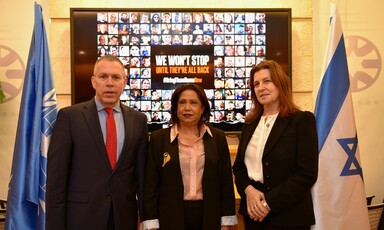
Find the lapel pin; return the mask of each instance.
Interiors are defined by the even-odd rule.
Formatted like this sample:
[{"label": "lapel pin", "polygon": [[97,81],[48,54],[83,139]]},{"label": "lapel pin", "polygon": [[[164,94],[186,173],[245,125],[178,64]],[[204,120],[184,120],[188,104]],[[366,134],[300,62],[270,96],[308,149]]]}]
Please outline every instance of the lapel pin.
[{"label": "lapel pin", "polygon": [[171,158],[169,153],[167,152],[166,151],[163,155],[163,162],[162,167],[163,167],[169,162]]}]

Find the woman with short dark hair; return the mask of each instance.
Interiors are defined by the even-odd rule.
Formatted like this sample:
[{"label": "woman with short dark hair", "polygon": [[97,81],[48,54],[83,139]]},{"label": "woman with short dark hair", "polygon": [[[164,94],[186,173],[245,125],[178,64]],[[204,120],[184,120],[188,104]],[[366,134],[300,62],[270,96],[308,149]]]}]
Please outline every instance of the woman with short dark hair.
[{"label": "woman with short dark hair", "polygon": [[151,133],[149,154],[146,167],[144,211],[144,229],[187,230],[209,230],[216,229],[227,230],[238,222],[235,213],[235,201],[229,150],[224,132],[220,130],[206,125],[210,117],[210,106],[204,90],[200,86],[193,84],[184,84],[175,89],[171,99],[171,111],[170,128],[155,131]]}]

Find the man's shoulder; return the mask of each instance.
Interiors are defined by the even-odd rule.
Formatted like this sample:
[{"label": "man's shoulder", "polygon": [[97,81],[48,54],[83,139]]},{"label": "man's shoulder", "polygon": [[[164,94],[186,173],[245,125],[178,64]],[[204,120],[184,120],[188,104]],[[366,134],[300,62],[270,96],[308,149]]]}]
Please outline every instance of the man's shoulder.
[{"label": "man's shoulder", "polygon": [[71,111],[77,111],[89,108],[96,105],[95,104],[95,103],[93,99],[88,101],[82,102],[65,107],[64,106],[61,110],[70,112]]},{"label": "man's shoulder", "polygon": [[131,115],[136,116],[147,119],[146,115],[145,114],[134,109],[122,103],[121,104],[121,109],[127,114],[133,114]]}]

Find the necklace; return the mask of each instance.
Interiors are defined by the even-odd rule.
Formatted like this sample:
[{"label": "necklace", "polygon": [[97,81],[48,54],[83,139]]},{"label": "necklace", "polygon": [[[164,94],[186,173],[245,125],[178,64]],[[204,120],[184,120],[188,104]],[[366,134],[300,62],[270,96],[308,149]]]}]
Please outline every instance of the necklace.
[{"label": "necklace", "polygon": [[267,128],[269,128],[271,125],[271,121],[273,124],[273,120],[274,121],[278,114],[277,112],[277,114],[269,115],[265,115],[264,118],[264,123]]},{"label": "necklace", "polygon": [[269,121],[270,122],[271,117],[270,116],[266,116],[265,119],[265,124],[268,129],[270,125]]}]

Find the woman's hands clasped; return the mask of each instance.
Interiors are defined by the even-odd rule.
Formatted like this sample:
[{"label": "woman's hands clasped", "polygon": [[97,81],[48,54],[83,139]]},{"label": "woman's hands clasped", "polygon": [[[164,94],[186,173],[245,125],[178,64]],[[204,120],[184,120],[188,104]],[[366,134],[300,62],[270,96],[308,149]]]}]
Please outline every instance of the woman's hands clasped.
[{"label": "woman's hands clasped", "polygon": [[245,190],[245,192],[247,200],[247,211],[251,219],[255,221],[260,221],[260,222],[269,214],[270,210],[270,209],[265,200],[264,193],[261,192],[253,187],[253,186],[249,185]]}]

